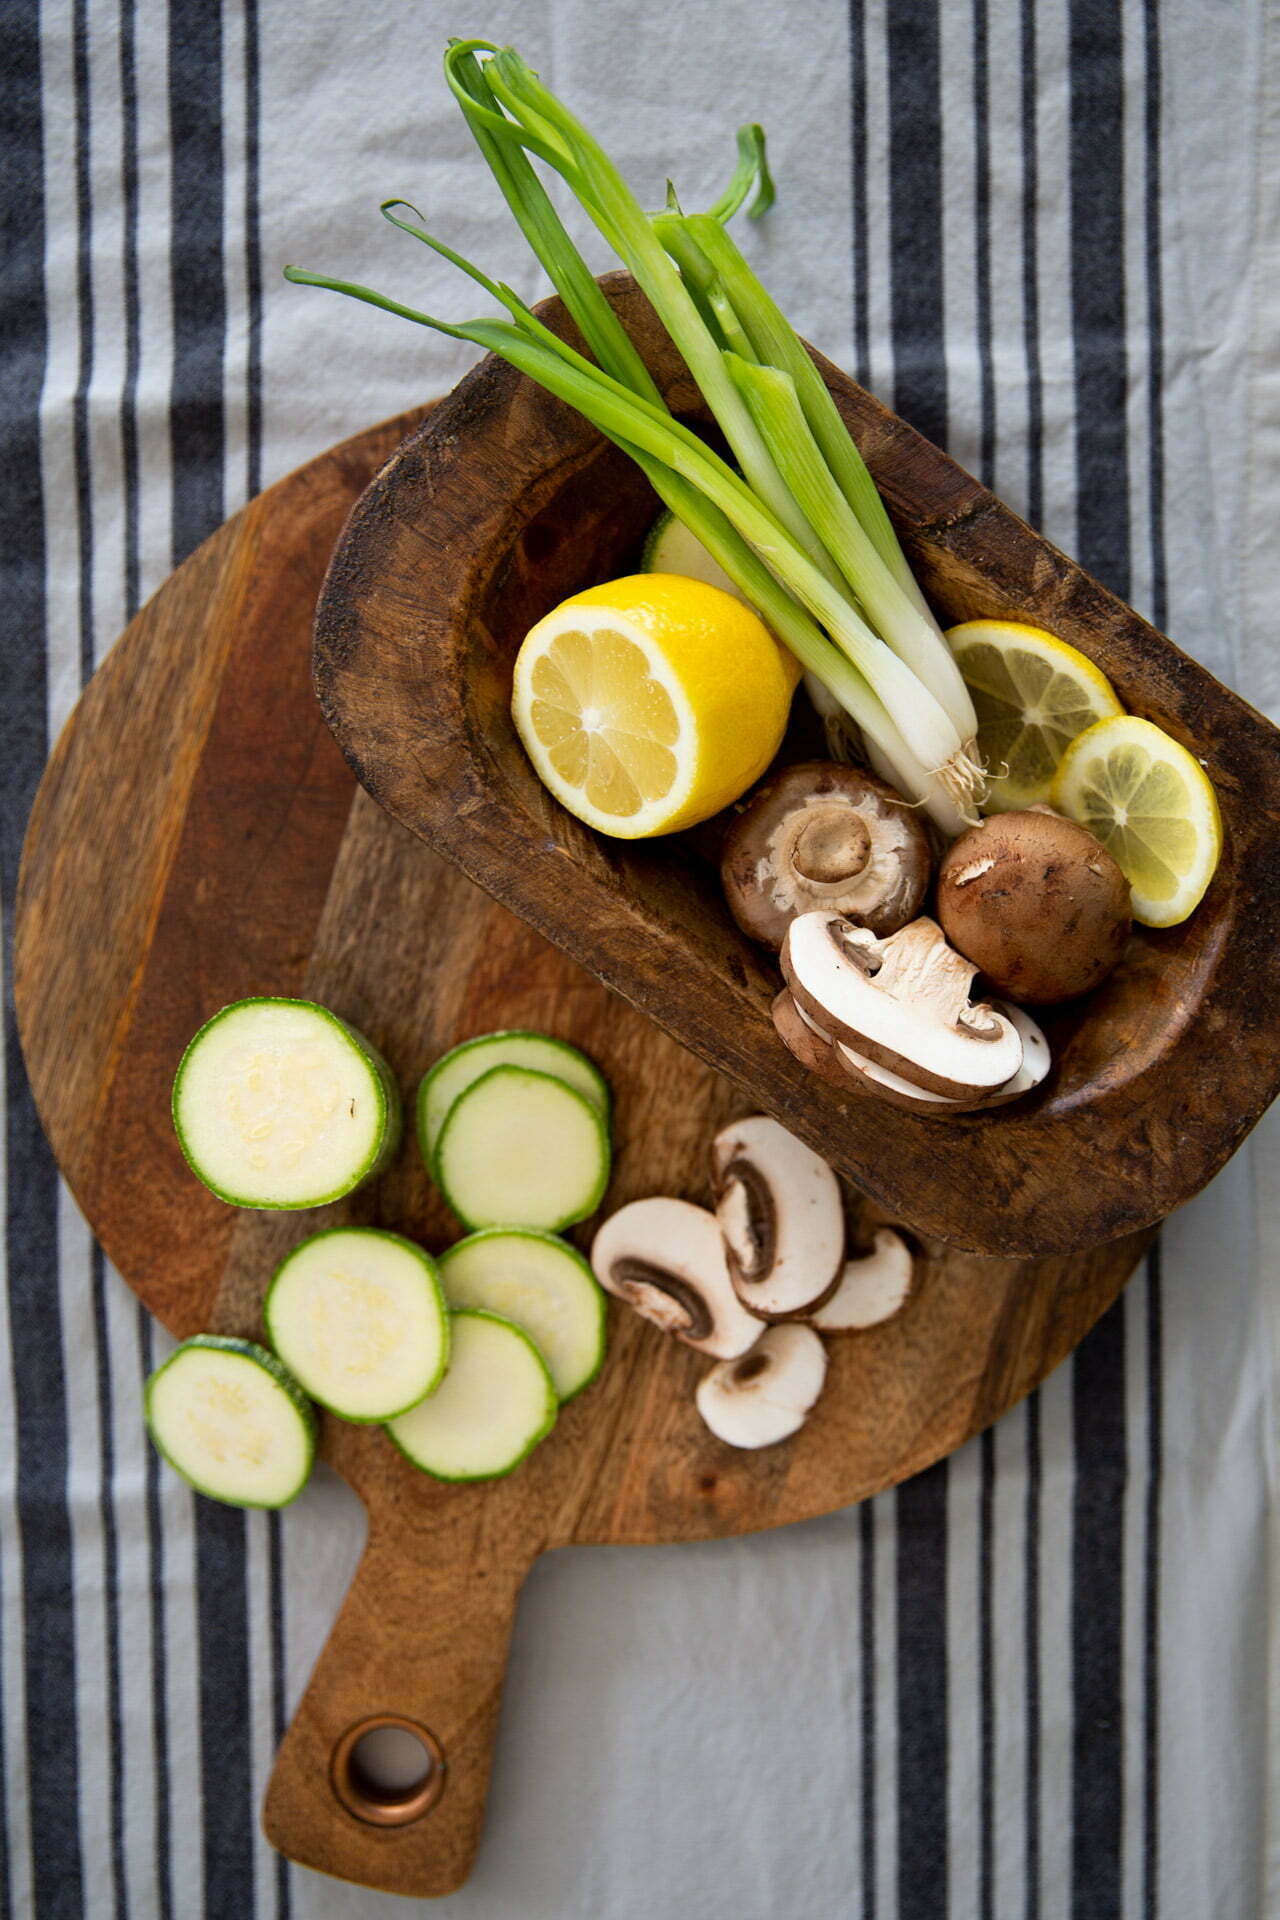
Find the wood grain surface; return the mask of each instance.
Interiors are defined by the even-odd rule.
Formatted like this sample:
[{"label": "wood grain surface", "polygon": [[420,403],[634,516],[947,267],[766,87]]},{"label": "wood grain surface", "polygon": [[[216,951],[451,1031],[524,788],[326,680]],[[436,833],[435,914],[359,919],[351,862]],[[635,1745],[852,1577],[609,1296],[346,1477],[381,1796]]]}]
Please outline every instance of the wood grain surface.
[{"label": "wood grain surface", "polygon": [[[708,831],[647,844],[609,841],[572,819],[536,781],[509,715],[512,660],[527,628],[572,590],[630,569],[658,504],[635,467],[574,412],[495,359],[478,366],[398,455],[358,507],[332,565],[317,623],[317,680],[327,715],[362,782],[389,811],[833,1161],[885,1206],[952,1244],[991,1254],[1065,1252],[1153,1223],[1198,1191],[1234,1150],[1280,1088],[1280,736],[1272,726],[1020,520],[950,460],[819,356],[819,364],[893,511],[917,574],[944,623],[990,615],[1041,623],[1095,659],[1130,710],[1156,721],[1203,760],[1219,795],[1226,831],[1225,859],[1202,905],[1180,928],[1135,932],[1120,968],[1086,1001],[1045,1015],[1055,1066],[1038,1092],[1002,1109],[929,1120],[822,1082],[788,1054],[771,1025],[777,969],[733,924],[708,861]],[[684,367],[634,283],[617,274],[604,283],[674,411],[695,420],[707,418]]]},{"label": "wood grain surface", "polygon": [[[186,1170],[168,1121],[171,1075],[190,1032],[220,1004],[251,991],[313,994],[365,1029],[392,1059],[408,1097],[425,1066],[456,1039],[500,1025],[540,1026],[587,1048],[616,1089],[616,1170],[607,1205],[655,1191],[707,1199],[706,1145],[716,1125],[745,1106],[741,1093],[507,912],[361,794],[325,728],[308,683],[312,613],[328,556],[352,501],[415,417],[374,429],[278,484],[219,532],[158,594],[117,644],[59,740],[29,826],[16,932],[16,985],[21,1037],[35,1095],[60,1164],[111,1260],[173,1334],[212,1329],[257,1335],[264,1285],[283,1250],[327,1220],[349,1217],[396,1226],[439,1250],[457,1231],[409,1143],[384,1180],[339,1207],[298,1215],[240,1213],[215,1200]],[[478,1841],[507,1645],[520,1583],[540,1552],[571,1542],[677,1542],[777,1526],[843,1506],[918,1471],[997,1418],[1065,1356],[1120,1290],[1146,1240],[1140,1235],[1073,1259],[991,1260],[929,1248],[916,1298],[898,1323],[831,1343],[830,1384],[812,1420],[793,1441],[754,1455],[728,1450],[700,1424],[691,1395],[706,1362],[611,1303],[609,1356],[599,1382],[565,1410],[553,1435],[516,1475],[486,1487],[447,1487],[416,1472],[378,1430],[324,1421],[322,1454],[360,1494],[370,1516],[367,1551],[278,1757],[264,1813],[268,1837],[295,1860],[354,1881],[407,1894],[444,1894],[464,1881]],[[347,1813],[331,1788],[330,1757],[349,1727],[375,1712],[402,1713],[434,1732],[446,1754],[446,1788],[437,1806],[412,1826],[377,1827]],[[564,870],[553,840],[530,845],[530,857]]]}]

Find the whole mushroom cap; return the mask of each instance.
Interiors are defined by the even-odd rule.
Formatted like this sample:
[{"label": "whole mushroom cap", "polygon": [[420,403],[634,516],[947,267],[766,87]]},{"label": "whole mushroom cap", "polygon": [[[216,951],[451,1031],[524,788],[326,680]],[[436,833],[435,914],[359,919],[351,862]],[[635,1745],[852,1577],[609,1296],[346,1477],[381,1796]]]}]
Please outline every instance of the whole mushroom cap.
[{"label": "whole mushroom cap", "polygon": [[1124,951],[1131,925],[1129,886],[1115,860],[1085,828],[1045,809],[996,814],[962,835],[950,846],[939,871],[936,913],[950,943],[978,967],[992,985],[1014,1001],[1050,1005],[1091,991],[1112,971]]},{"label": "whole mushroom cap", "polygon": [[806,762],[785,769],[759,787],[727,833],[720,871],[727,902],[736,921],[750,937],[778,949],[792,920],[801,914],[824,909],[840,913],[884,936],[916,917],[928,888],[932,862],[924,824],[891,787],[862,770],[836,762]]}]

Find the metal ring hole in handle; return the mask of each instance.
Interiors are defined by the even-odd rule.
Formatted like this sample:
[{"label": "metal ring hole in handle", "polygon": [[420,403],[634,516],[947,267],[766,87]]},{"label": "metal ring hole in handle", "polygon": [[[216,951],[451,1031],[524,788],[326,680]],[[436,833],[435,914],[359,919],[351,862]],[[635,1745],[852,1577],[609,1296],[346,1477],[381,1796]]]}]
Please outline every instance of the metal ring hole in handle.
[{"label": "metal ring hole in handle", "polygon": [[404,1826],[422,1817],[436,1804],[445,1786],[446,1764],[442,1748],[428,1729],[402,1716],[378,1713],[350,1726],[334,1746],[331,1764],[331,1782],[336,1796],[348,1812],[367,1823],[382,1826]]}]

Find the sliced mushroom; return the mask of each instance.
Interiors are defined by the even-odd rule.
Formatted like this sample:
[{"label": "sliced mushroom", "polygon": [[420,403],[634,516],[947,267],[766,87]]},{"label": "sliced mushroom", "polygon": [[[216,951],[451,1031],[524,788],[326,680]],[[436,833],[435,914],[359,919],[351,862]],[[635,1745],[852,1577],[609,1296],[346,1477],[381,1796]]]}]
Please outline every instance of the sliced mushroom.
[{"label": "sliced mushroom", "polygon": [[731,1280],[740,1299],[761,1319],[785,1320],[806,1314],[834,1290],[844,1257],[844,1219],[839,1183],[828,1163],[769,1116],[756,1115],[722,1128],[712,1144],[712,1178]]},{"label": "sliced mushroom", "polygon": [[746,1356],[715,1365],[699,1384],[695,1396],[698,1412],[712,1432],[728,1445],[748,1449],[762,1448],[782,1440],[798,1431],[820,1395],[825,1380],[827,1359],[823,1342],[813,1328],[794,1322],[769,1327]]},{"label": "sliced mushroom", "polygon": [[915,1265],[912,1249],[893,1228],[880,1228],[875,1232],[871,1251],[845,1263],[836,1292],[810,1318],[811,1324],[823,1334],[863,1330],[887,1321],[903,1308],[911,1294]]},{"label": "sliced mushroom", "polygon": [[783,988],[773,1001],[771,1011],[776,1031],[786,1047],[801,1064],[830,1085],[847,1088],[844,1074],[837,1060],[833,1043],[818,1031],[793,999],[788,989]]},{"label": "sliced mushroom", "polygon": [[765,1326],[740,1303],[730,1279],[719,1224],[712,1212],[676,1198],[654,1197],[632,1202],[618,1210],[597,1231],[591,1249],[591,1264],[603,1288],[630,1304],[638,1313],[699,1351],[727,1361],[747,1352]]},{"label": "sliced mushroom", "polygon": [[842,1042],[833,1044],[834,1057],[841,1072],[854,1088],[892,1105],[928,1118],[946,1118],[984,1104],[986,1096],[972,1094],[964,1098],[950,1098],[917,1086]]},{"label": "sliced mushroom", "polygon": [[1009,1082],[982,1103],[986,1108],[1006,1104],[1021,1097],[1040,1085],[1046,1077],[1053,1060],[1048,1040],[1040,1027],[1026,1010],[1002,999],[994,999],[992,1003],[1018,1031],[1023,1043],[1023,1058],[1017,1072]]},{"label": "sliced mushroom", "polygon": [[758,789],[727,835],[721,870],[727,902],[737,922],[751,937],[778,949],[792,918],[817,909],[840,912],[884,935],[909,922],[922,906],[931,873],[931,853],[922,823],[891,787],[858,769],[833,762],[811,762],[790,767]]},{"label": "sliced mushroom", "polygon": [[1010,1081],[1021,1063],[1023,1042],[1009,1020],[990,1006],[969,1000],[976,968],[949,947],[937,923],[923,916],[884,941],[832,913],[812,913],[797,918],[789,927],[781,955],[782,969],[796,1003],[834,1037],[917,1086],[953,1099],[992,1092]]},{"label": "sliced mushroom", "polygon": [[1011,1081],[994,1092],[951,1100],[916,1086],[843,1043],[831,1043],[831,1055],[841,1071],[860,1089],[894,1105],[932,1119],[1005,1105],[1033,1090],[1047,1075],[1052,1058],[1047,1037],[1026,1011],[1000,999],[991,1004],[1010,1021],[1023,1040],[1023,1060]]}]

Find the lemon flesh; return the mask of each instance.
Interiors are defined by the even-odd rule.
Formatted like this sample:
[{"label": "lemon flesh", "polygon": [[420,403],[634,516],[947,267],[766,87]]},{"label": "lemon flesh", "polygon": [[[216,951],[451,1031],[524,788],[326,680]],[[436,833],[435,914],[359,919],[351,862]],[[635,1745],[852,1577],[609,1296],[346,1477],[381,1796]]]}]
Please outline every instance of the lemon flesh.
[{"label": "lemon flesh", "polygon": [[1214,790],[1197,759],[1154,724],[1131,715],[1101,720],[1078,737],[1065,753],[1052,787],[1053,806],[1089,829],[1107,848],[1130,882],[1134,918],[1148,927],[1166,927],[1183,922],[1199,904],[1217,867],[1222,847],[1221,820]]},{"label": "lemon flesh", "polygon": [[781,744],[796,676],[794,665],[753,612],[720,589],[690,578],[654,574],[633,576],[572,596],[536,625],[524,639],[515,665],[512,712],[519,735],[541,780],[566,808],[588,824],[615,837],[642,838],[691,826],[727,806],[761,776]]},{"label": "lemon flesh", "polygon": [[1048,800],[1055,770],[1071,741],[1101,718],[1121,714],[1122,708],[1108,681],[1086,656],[1042,629],[1007,621],[973,620],[950,629],[946,637],[972,698],[978,721],[977,745],[988,770],[990,789],[983,810],[993,812],[1024,808]]}]

